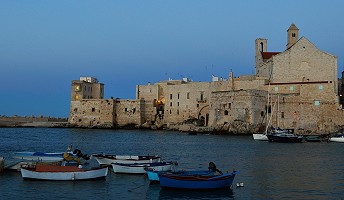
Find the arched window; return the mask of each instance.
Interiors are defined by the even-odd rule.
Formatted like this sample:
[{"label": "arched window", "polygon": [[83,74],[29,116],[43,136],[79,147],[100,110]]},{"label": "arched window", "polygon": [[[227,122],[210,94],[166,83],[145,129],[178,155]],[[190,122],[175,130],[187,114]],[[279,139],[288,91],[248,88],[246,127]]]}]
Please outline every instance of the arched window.
[{"label": "arched window", "polygon": [[263,42],[261,42],[260,45],[260,52],[263,52],[264,46]]}]

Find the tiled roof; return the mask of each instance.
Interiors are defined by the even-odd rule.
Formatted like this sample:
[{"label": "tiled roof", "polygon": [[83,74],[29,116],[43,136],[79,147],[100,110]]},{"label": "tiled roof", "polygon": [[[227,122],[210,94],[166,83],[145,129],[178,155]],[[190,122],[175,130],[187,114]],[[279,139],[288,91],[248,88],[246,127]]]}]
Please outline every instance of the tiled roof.
[{"label": "tiled roof", "polygon": [[281,52],[262,52],[262,56],[264,60],[269,59],[273,56],[280,53]]}]

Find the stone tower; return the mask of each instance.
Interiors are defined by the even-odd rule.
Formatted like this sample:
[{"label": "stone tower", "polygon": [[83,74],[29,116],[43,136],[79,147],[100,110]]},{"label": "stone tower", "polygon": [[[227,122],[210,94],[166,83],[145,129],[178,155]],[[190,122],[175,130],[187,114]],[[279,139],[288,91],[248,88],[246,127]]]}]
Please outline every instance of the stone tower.
[{"label": "stone tower", "polygon": [[288,49],[298,41],[298,34],[299,30],[294,23],[292,23],[287,31],[287,49]]},{"label": "stone tower", "polygon": [[100,83],[99,83],[97,79],[92,77],[80,77],[80,80],[76,80],[72,81],[72,89],[71,100],[74,101],[79,101],[85,99],[103,99],[104,93],[104,84]]},{"label": "stone tower", "polygon": [[259,67],[263,62],[262,54],[263,52],[267,52],[267,39],[259,38],[255,40],[255,57],[256,71],[258,66]]}]

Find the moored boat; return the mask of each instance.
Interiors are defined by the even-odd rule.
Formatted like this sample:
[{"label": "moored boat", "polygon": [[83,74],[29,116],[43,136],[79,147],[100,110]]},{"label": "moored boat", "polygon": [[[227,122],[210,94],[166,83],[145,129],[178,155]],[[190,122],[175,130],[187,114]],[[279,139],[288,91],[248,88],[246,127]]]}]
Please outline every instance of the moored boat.
[{"label": "moored boat", "polygon": [[94,157],[100,165],[110,165],[113,163],[134,164],[132,163],[146,163],[161,162],[161,157],[159,156],[149,156],[151,155],[143,156],[124,155],[115,155],[97,154],[93,154],[92,157]]},{"label": "moored boat", "polygon": [[267,135],[269,142],[273,142],[286,143],[301,143],[303,140],[303,136],[299,136],[291,133],[281,133],[279,134]]},{"label": "moored boat", "polygon": [[158,182],[159,182],[159,174],[169,174],[186,175],[184,176],[191,175],[213,175],[214,173],[213,171],[207,170],[195,170],[187,171],[183,170],[177,171],[167,171],[163,172],[155,171],[151,169],[147,168],[148,169],[145,169],[149,179],[151,183]]},{"label": "moored boat", "polygon": [[344,142],[344,134],[338,134],[336,135],[335,135],[329,138],[329,141],[332,142]]},{"label": "moored boat", "polygon": [[51,162],[58,162],[63,160],[64,158],[64,153],[66,152],[47,153],[43,152],[14,152],[14,158],[27,161],[32,161]]},{"label": "moored boat", "polygon": [[253,136],[254,140],[259,141],[268,141],[268,139],[267,134],[263,133],[255,133],[257,134],[253,134]]},{"label": "moored boat", "polygon": [[185,175],[171,174],[165,173],[159,174],[160,186],[164,188],[185,189],[216,189],[220,188],[231,187],[236,174],[238,174],[237,170],[232,172],[220,175]]},{"label": "moored boat", "polygon": [[108,167],[102,167],[88,170],[79,168],[80,167],[74,166],[64,166],[44,165],[35,165],[37,166],[29,167],[25,167],[21,168],[21,174],[24,179],[28,179],[51,180],[85,180],[103,178],[107,176],[108,171]]},{"label": "moored boat", "polygon": [[135,163],[131,164],[119,163],[112,163],[112,167],[114,172],[117,173],[139,174],[145,174],[146,172],[146,170],[144,169],[148,168],[154,171],[161,172],[166,171],[170,171],[175,163],[173,162],[156,162],[152,163]]}]

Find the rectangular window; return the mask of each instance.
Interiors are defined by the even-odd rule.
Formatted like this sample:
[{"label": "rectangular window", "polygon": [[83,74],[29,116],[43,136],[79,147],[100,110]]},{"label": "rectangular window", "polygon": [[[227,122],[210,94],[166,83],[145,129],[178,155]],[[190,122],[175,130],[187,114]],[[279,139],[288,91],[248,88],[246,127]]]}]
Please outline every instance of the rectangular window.
[{"label": "rectangular window", "polygon": [[278,86],[275,86],[274,89],[277,93],[278,90]]},{"label": "rectangular window", "polygon": [[177,110],[177,115],[179,115],[179,110]]},{"label": "rectangular window", "polygon": [[320,106],[320,102],[321,101],[317,100],[314,102],[315,106]]},{"label": "rectangular window", "polygon": [[92,108],[92,112],[95,112],[95,108]]},{"label": "rectangular window", "polygon": [[170,94],[170,99],[172,99],[172,94]]},{"label": "rectangular window", "polygon": [[284,118],[284,112],[281,112],[281,118]]},{"label": "rectangular window", "polygon": [[319,85],[319,90],[323,90],[323,86],[321,85]]},{"label": "rectangular window", "polygon": [[197,109],[199,106],[199,104],[197,104]]},{"label": "rectangular window", "polygon": [[178,92],[177,96],[178,100],[180,98],[180,94]]},{"label": "rectangular window", "polygon": [[203,101],[203,92],[201,92],[200,100]]},{"label": "rectangular window", "polygon": [[290,86],[290,91],[294,91],[294,86]]},{"label": "rectangular window", "polygon": [[231,103],[228,103],[228,108],[231,109]]},{"label": "rectangular window", "polygon": [[189,96],[190,93],[187,93],[187,99],[191,98]]},{"label": "rectangular window", "polygon": [[177,104],[178,108],[180,104],[179,103],[178,101]]},{"label": "rectangular window", "polygon": [[170,107],[172,107],[172,102],[170,102]]}]

